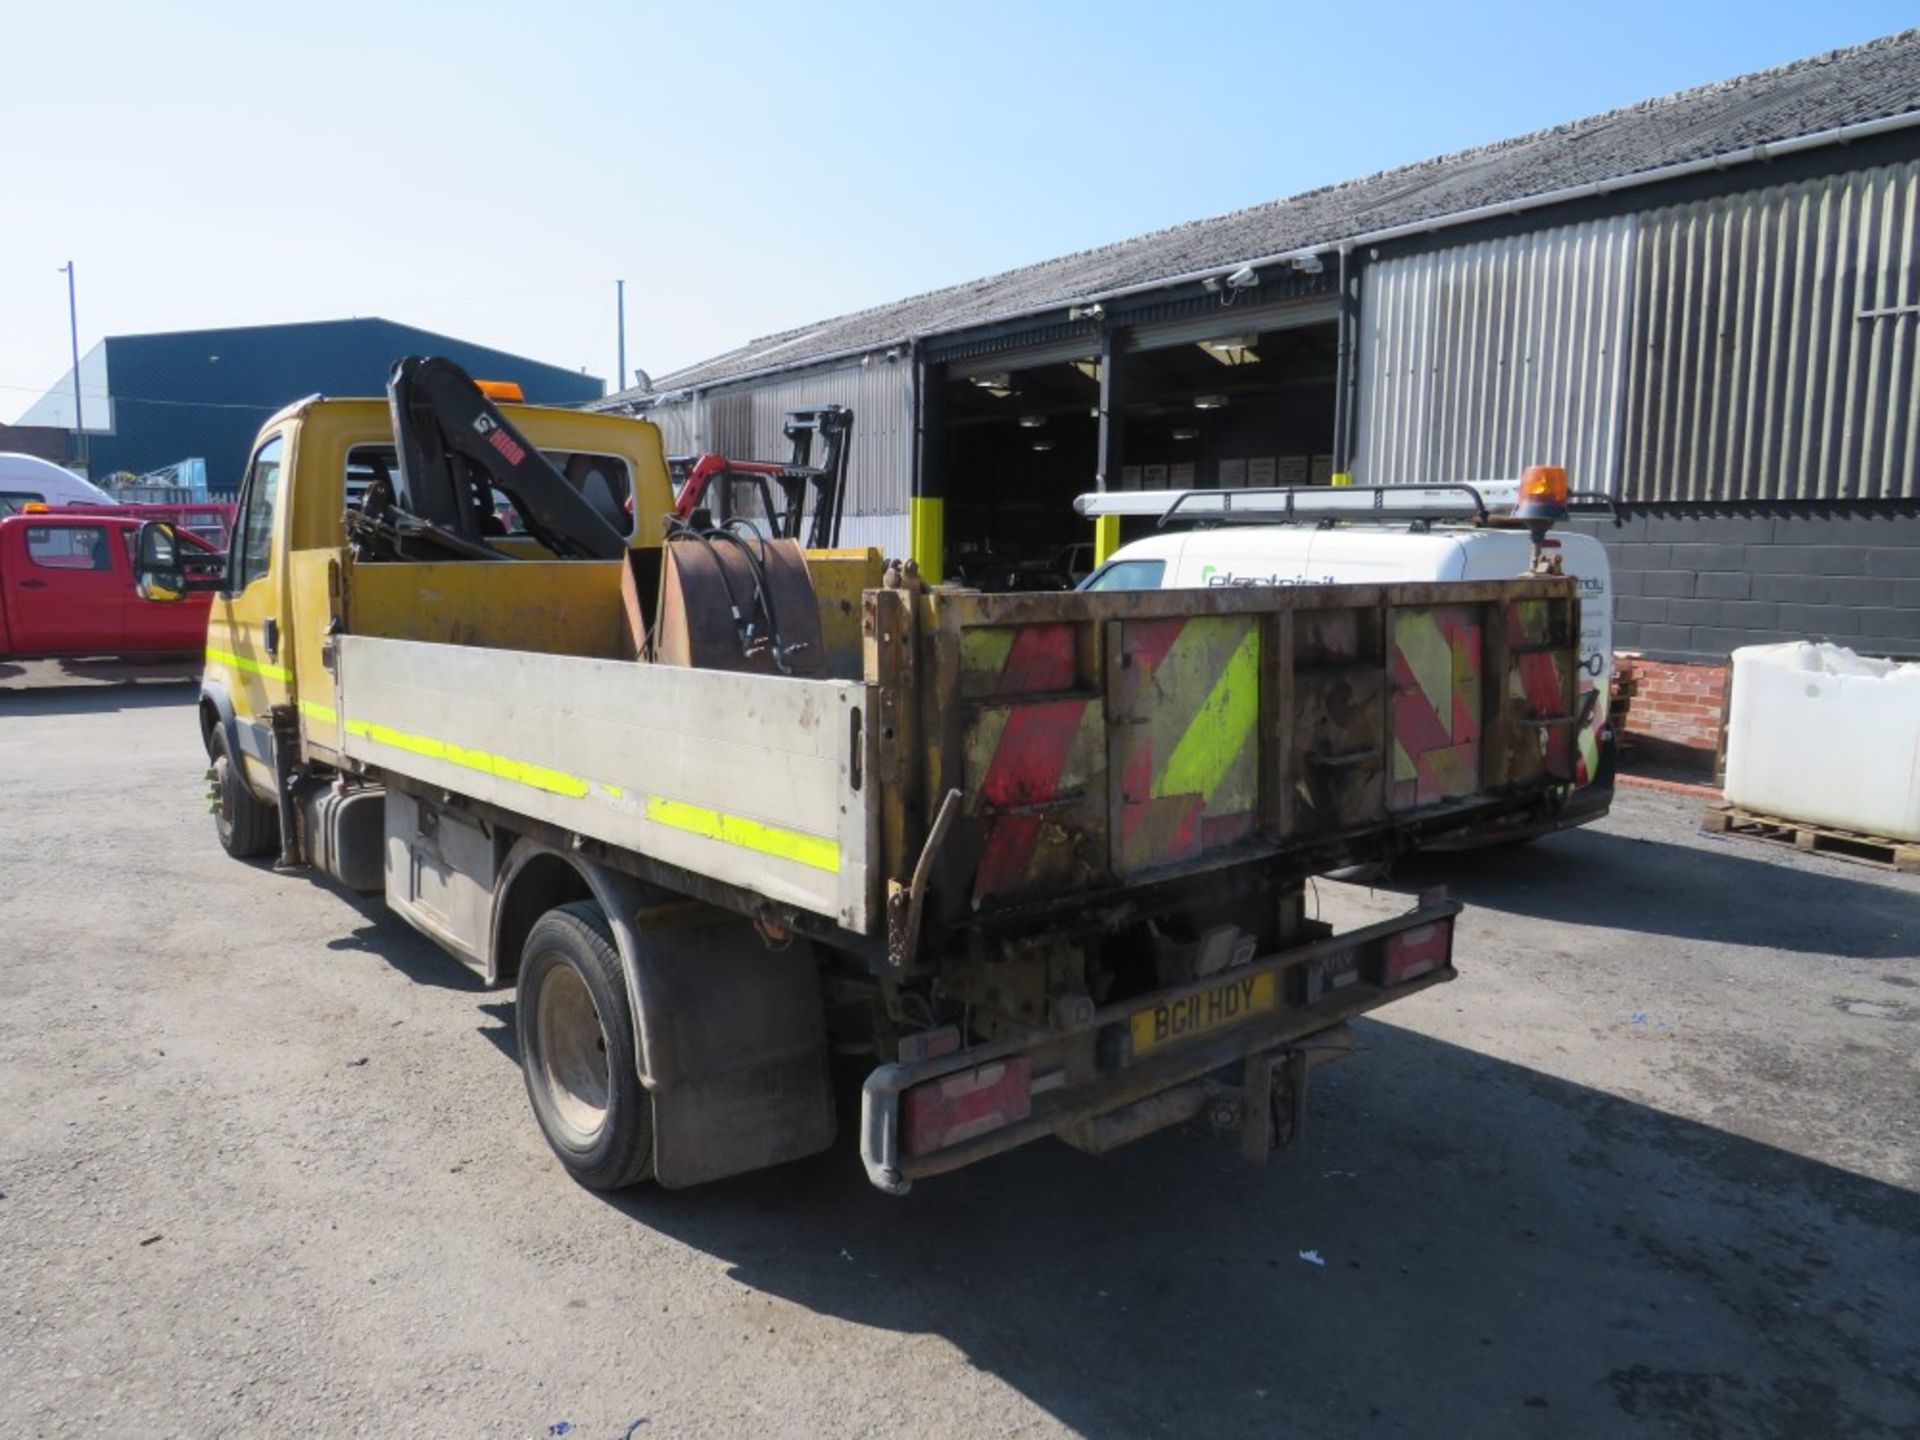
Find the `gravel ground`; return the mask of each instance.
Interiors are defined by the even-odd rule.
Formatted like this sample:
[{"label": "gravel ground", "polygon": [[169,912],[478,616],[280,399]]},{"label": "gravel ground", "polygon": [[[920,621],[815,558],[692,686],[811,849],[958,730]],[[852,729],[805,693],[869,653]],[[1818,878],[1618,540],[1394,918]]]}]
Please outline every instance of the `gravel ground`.
[{"label": "gravel ground", "polygon": [[1424,863],[1376,892],[1321,884],[1322,913],[1348,923],[1401,908],[1419,887],[1446,882],[1469,903],[1456,954],[1463,976],[1362,1026],[1364,1054],[1320,1074],[1305,1142],[1254,1172],[1209,1137],[1167,1133],[1099,1161],[1044,1144],[890,1199],[868,1189],[849,1142],[817,1160],[693,1191],[598,1198],[566,1182],[532,1126],[513,1055],[511,1004],[367,901],[221,856],[205,813],[189,687],[29,669],[1,675],[0,1116],[0,1433],[9,1436],[549,1436],[880,1435],[1920,1436],[1920,1135],[1920,882],[1695,830],[1698,802],[1627,792],[1604,824],[1511,853]]}]

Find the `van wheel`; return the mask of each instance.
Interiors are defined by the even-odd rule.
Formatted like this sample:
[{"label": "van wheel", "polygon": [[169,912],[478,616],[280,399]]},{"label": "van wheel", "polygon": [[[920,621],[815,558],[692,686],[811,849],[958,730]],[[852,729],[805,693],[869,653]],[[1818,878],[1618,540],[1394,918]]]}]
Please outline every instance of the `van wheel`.
[{"label": "van wheel", "polygon": [[277,818],[272,809],[253,794],[238,763],[230,756],[225,730],[217,725],[209,736],[210,777],[217,832],[222,847],[230,856],[240,859],[255,858],[278,846]]},{"label": "van wheel", "polygon": [[516,1024],[523,1075],[536,1119],[550,1147],[576,1181],[593,1190],[614,1190],[634,1185],[649,1176],[652,1152],[650,1100],[641,1086],[634,1061],[634,1030],[623,971],[612,937],[596,905],[577,901],[548,912],[533,924],[522,953],[516,1007]]}]

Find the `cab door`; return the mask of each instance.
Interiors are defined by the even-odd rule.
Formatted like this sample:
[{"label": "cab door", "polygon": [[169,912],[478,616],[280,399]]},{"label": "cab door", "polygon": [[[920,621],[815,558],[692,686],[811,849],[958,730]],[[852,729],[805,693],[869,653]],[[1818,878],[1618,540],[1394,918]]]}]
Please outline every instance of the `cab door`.
[{"label": "cab door", "polygon": [[276,790],[272,761],[270,712],[274,706],[290,703],[293,676],[286,622],[286,567],[280,554],[285,507],[282,503],[289,442],[285,431],[264,437],[256,449],[243,482],[237,519],[230,539],[226,585],[211,601],[206,632],[206,684],[223,688],[238,722],[238,739],[244,770],[256,792],[270,797]]},{"label": "cab door", "polygon": [[132,598],[130,578],[118,570],[114,536],[108,525],[51,517],[27,525],[13,524],[8,530],[20,535],[20,549],[6,557],[7,606],[16,653],[23,655],[77,656],[118,654],[124,646],[127,608]]}]

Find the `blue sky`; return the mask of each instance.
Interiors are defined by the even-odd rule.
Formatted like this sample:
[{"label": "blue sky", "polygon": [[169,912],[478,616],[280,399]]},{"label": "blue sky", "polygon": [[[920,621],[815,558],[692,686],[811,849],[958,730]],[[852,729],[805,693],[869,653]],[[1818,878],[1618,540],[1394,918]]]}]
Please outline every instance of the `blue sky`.
[{"label": "blue sky", "polygon": [[374,5],[72,3],[11,8],[0,44],[0,419],[11,419],[67,367],[65,259],[78,264],[82,348],[103,334],[377,314],[612,377],[614,277],[628,280],[628,363],[659,373],[767,332],[1891,33],[1917,17],[1906,4],[1648,3],[1235,7],[1210,3],[724,4]]}]

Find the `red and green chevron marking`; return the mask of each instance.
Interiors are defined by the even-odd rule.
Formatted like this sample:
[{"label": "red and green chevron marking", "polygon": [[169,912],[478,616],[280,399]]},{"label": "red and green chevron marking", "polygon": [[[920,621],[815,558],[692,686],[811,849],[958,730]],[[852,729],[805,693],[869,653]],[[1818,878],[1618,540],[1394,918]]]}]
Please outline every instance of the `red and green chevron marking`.
[{"label": "red and green chevron marking", "polygon": [[1393,614],[1391,658],[1393,683],[1392,809],[1406,809],[1472,794],[1479,787],[1482,720],[1482,641],[1475,607],[1447,606],[1398,611]]},{"label": "red and green chevron marking", "polygon": [[1126,723],[1117,728],[1113,747],[1122,782],[1114,850],[1117,869],[1124,873],[1185,860],[1243,839],[1253,830],[1258,778],[1257,732],[1260,642],[1258,623],[1250,617],[1198,617],[1126,623],[1123,629],[1121,661],[1112,699]]}]

